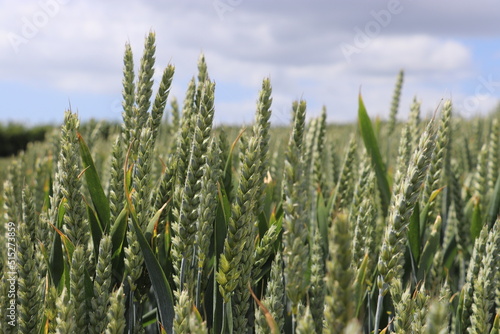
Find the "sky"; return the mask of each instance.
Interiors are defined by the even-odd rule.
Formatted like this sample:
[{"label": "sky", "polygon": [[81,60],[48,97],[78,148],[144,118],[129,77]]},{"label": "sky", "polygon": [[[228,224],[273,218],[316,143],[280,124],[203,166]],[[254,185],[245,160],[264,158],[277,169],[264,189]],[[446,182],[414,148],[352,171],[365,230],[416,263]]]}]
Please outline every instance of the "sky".
[{"label": "sky", "polygon": [[398,118],[404,121],[415,96],[422,104],[422,113],[427,114],[437,109],[443,99],[452,99],[455,114],[465,117],[488,113],[496,107],[500,94],[500,2],[496,0],[351,0],[190,0],[186,1],[158,0],[143,1],[121,0],[42,0],[34,1],[0,0],[0,123],[15,122],[32,125],[62,122],[65,110],[71,108],[84,121],[91,119],[121,120],[121,84],[125,43],[131,44],[137,69],[142,54],[145,36],[151,31],[156,32],[156,83],[167,64],[176,66],[170,96],[182,101],[189,81],[196,74],[198,57],[203,53],[206,58],[210,78],[216,82],[215,105],[215,124],[250,124],[253,120],[259,91],[263,79],[269,77],[273,88],[273,124],[289,123],[292,101],[306,99],[308,117],[317,117],[326,106],[329,122],[351,122],[356,120],[358,94],[361,90],[370,117],[388,118],[397,73],[403,68],[405,73]]}]

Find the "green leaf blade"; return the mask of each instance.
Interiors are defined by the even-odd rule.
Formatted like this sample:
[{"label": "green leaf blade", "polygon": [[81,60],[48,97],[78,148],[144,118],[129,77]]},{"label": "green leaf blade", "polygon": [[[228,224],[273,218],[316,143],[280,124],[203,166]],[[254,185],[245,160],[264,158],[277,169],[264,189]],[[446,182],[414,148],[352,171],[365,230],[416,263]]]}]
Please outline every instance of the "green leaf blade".
[{"label": "green leaf blade", "polygon": [[131,215],[133,226],[144,257],[145,264],[149,274],[155,298],[158,306],[158,310],[163,327],[165,328],[168,334],[173,333],[174,307],[174,303],[172,291],[164,272],[160,265],[151,248],[138,223],[138,222],[129,197],[128,202]]},{"label": "green leaf blade", "polygon": [[418,263],[420,259],[421,242],[420,233],[420,224],[419,220],[420,214],[420,208],[418,202],[417,202],[414,209],[412,216],[410,218],[408,233],[408,240],[413,259],[415,263]]},{"label": "green leaf blade", "polygon": [[362,137],[367,151],[371,158],[374,169],[376,174],[378,187],[381,195],[382,209],[385,217],[387,214],[391,194],[386,172],[386,168],[383,162],[378,143],[373,130],[372,124],[365,107],[361,94],[359,95],[358,122]]},{"label": "green leaf blade", "polygon": [[80,151],[84,169],[85,169],[84,173],[91,199],[96,211],[103,231],[107,231],[109,229],[110,219],[110,210],[108,198],[106,196],[103,189],[95,166],[89,149],[87,145],[80,134],[78,134],[78,139],[80,146]]}]

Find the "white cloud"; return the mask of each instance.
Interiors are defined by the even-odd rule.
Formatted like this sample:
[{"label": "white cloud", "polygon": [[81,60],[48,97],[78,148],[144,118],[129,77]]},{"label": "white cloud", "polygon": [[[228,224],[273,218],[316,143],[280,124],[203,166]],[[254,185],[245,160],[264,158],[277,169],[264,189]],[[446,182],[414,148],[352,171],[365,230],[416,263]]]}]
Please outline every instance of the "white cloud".
[{"label": "white cloud", "polygon": [[361,49],[358,55],[352,56],[352,65],[349,70],[360,72],[377,73],[383,73],[392,72],[396,69],[401,68],[405,68],[424,75],[446,73],[455,73],[455,75],[469,69],[472,63],[472,58],[469,49],[460,43],[451,39],[445,40],[425,35],[409,35],[405,36],[394,36],[389,37],[381,36],[374,39],[365,49]]}]

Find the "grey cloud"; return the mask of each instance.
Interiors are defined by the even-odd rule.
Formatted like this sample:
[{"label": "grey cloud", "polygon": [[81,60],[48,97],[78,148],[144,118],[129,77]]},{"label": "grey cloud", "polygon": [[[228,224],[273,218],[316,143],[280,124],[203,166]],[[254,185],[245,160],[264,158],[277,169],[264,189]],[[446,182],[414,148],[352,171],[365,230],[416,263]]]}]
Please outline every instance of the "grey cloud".
[{"label": "grey cloud", "polygon": [[[303,94],[318,110],[323,103],[337,106],[338,110],[330,109],[333,114],[355,110],[355,97],[361,83],[367,91],[367,99],[371,96],[369,91],[374,91],[371,101],[377,111],[385,112],[384,106],[388,105],[396,73],[403,66],[408,72],[408,82],[415,84],[410,88],[432,95],[422,87],[427,84],[437,88],[440,94],[456,80],[471,76],[472,60],[469,51],[457,38],[499,35],[500,22],[496,17],[500,10],[498,1],[481,0],[473,2],[465,1],[400,0],[401,13],[392,14],[387,25],[380,24],[380,30],[348,63],[341,49],[342,43],[355,45],[356,29],[364,30],[369,22],[376,22],[376,13],[386,10],[391,1],[301,0],[256,0],[130,1],[70,1],[18,55],[14,54],[8,44],[0,42],[0,70],[4,78],[28,81],[44,81],[49,85],[70,90],[120,92],[122,57],[125,41],[131,41],[138,66],[144,36],[151,28],[157,32],[157,62],[160,68],[171,60],[177,69],[174,81],[177,92],[182,90],[178,82],[185,83],[195,74],[197,56],[202,51],[206,53],[210,72],[214,79],[228,83],[235,82],[243,86],[255,88],[255,98],[262,77],[270,75],[277,96],[276,102],[284,105]],[[31,12],[14,7],[13,13],[6,2],[0,2],[0,20],[7,23],[3,31],[19,30],[22,15],[29,16]],[[218,1],[233,5],[221,16],[214,5]],[[221,103],[220,113],[229,114],[230,103]],[[254,111],[246,101],[242,107],[248,114]],[[418,42],[422,49],[414,49]],[[407,92],[411,96],[417,92]]]}]

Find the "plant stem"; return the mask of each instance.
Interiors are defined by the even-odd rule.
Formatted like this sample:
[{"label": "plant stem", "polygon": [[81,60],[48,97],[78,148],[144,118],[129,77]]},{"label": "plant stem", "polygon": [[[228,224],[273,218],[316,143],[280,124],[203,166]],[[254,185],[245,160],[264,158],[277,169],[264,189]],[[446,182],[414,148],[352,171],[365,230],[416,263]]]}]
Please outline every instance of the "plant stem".
[{"label": "plant stem", "polygon": [[383,302],[383,301],[385,290],[384,288],[380,288],[379,290],[379,294],[377,302],[377,307],[375,317],[375,325],[373,333],[376,334],[378,333],[380,325],[380,320],[382,312]]}]

